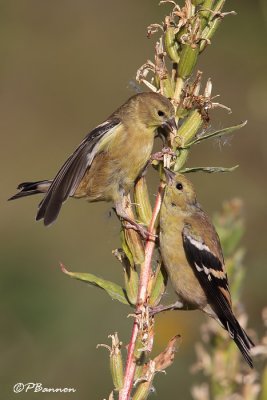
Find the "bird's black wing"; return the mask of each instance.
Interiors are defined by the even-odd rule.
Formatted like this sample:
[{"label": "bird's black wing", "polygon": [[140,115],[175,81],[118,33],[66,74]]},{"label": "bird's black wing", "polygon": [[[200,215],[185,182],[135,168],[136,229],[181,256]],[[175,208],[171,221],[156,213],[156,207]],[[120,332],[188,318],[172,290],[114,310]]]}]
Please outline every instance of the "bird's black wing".
[{"label": "bird's black wing", "polygon": [[39,205],[39,209],[36,218],[36,220],[44,219],[44,224],[47,225],[51,224],[57,217],[64,201],[70,196],[74,194],[82,179],[87,169],[91,164],[98,151],[99,145],[104,137],[106,137],[113,133],[120,123],[118,118],[111,119],[98,126],[89,133],[75,151],[67,160],[58,172],[45,196]]},{"label": "bird's black wing", "polygon": [[223,260],[221,261],[210,249],[203,241],[191,234],[189,230],[185,227],[182,233],[183,243],[184,248],[187,259],[193,271],[206,295],[209,304],[212,308],[221,323],[229,333],[231,337],[236,343],[248,364],[252,367],[252,361],[248,350],[254,345],[236,319],[232,311],[229,289],[227,275],[224,270]]}]

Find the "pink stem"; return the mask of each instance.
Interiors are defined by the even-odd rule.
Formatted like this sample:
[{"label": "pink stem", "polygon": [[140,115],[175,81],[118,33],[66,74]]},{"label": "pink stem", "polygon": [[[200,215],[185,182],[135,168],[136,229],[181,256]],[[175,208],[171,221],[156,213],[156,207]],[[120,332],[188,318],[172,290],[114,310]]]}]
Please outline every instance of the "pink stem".
[{"label": "pink stem", "polygon": [[[131,337],[128,347],[128,353],[125,372],[124,381],[124,385],[122,389],[119,394],[119,400],[129,400],[133,384],[136,366],[134,354],[135,346],[138,334],[139,329],[138,318],[136,317],[134,321],[133,326]],[[141,309],[142,305],[146,303],[147,297],[147,291],[149,280],[151,275],[151,271],[152,257],[155,246],[155,240],[154,236],[150,236],[146,243],[145,250],[145,259],[141,268],[139,288],[138,299],[136,307],[136,315]],[[161,207],[162,199],[162,194],[164,185],[162,182],[159,187],[151,220],[148,231],[152,234],[155,234],[155,223]]]}]

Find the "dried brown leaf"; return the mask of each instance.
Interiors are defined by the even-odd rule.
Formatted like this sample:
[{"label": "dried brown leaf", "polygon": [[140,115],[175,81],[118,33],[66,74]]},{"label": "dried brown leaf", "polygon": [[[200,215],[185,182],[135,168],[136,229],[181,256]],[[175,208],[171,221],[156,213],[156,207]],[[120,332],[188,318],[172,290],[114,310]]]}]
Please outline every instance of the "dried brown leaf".
[{"label": "dried brown leaf", "polygon": [[167,346],[164,351],[157,356],[154,360],[155,366],[156,371],[162,371],[169,367],[173,362],[174,360],[175,354],[177,350],[178,345],[180,342],[181,335],[175,335],[169,342]]}]

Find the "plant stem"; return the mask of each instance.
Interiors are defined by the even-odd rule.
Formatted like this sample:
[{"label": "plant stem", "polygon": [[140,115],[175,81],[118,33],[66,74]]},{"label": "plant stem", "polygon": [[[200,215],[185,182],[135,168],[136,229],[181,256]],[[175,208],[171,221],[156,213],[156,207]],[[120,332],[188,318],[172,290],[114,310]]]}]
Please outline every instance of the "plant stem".
[{"label": "plant stem", "polygon": [[[134,354],[135,346],[138,335],[139,329],[139,323],[138,318],[142,307],[147,301],[147,290],[149,281],[151,274],[152,257],[155,246],[155,236],[150,236],[146,242],[145,251],[145,259],[143,263],[141,268],[139,288],[138,299],[136,307],[136,316],[133,325],[131,337],[130,342],[128,346],[128,353],[125,372],[124,381],[124,385],[122,389],[119,394],[119,400],[128,400],[131,394],[136,366]],[[164,183],[161,181],[158,191],[149,228],[148,230],[150,234],[154,235],[156,231],[156,222],[160,209],[162,201],[162,196],[164,187]]]}]

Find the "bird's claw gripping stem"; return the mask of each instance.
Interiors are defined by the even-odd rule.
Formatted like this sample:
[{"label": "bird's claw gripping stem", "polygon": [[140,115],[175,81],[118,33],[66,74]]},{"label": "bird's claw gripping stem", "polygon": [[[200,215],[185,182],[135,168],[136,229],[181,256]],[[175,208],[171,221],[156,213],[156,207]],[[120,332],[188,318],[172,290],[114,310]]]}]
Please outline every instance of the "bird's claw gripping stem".
[{"label": "bird's claw gripping stem", "polygon": [[162,312],[167,311],[180,310],[184,308],[184,304],[182,302],[178,301],[176,301],[176,302],[170,305],[164,306],[165,305],[160,305],[153,307],[149,307],[149,316],[153,317],[154,316]]},{"label": "bird's claw gripping stem", "polygon": [[124,227],[127,229],[133,229],[139,233],[143,239],[147,240],[151,238],[153,239],[158,237],[157,236],[157,235],[151,233],[145,229],[142,225],[137,223],[133,221],[129,222],[124,223]]}]

